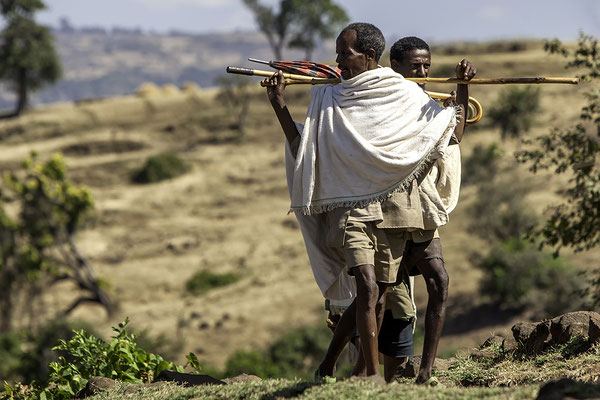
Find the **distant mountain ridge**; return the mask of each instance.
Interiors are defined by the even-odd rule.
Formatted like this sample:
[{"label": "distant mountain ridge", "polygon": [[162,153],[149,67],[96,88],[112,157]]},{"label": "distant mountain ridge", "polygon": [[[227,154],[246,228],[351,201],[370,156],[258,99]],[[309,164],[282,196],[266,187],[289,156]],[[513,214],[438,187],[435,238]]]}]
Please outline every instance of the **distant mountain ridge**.
[{"label": "distant mountain ridge", "polygon": [[[269,60],[273,58],[272,51],[263,35],[255,32],[241,32],[221,34],[200,34],[196,35],[176,32],[162,35],[137,31],[115,30],[109,32],[97,29],[71,31],[55,30],[55,41],[63,68],[63,79],[56,84],[33,94],[31,98],[32,105],[62,101],[74,101],[130,94],[145,82],[152,82],[158,85],[171,84],[179,86],[186,82],[193,82],[202,87],[215,86],[215,78],[224,74],[226,65],[251,66],[246,58],[251,57]],[[322,61],[332,60],[335,56],[332,41],[330,50],[322,47],[315,52],[315,60]],[[14,103],[14,95],[4,88],[0,92],[0,108],[11,108]],[[287,59],[303,59],[304,52],[287,50],[283,53]],[[253,64],[255,68],[269,69],[269,67]]]}]

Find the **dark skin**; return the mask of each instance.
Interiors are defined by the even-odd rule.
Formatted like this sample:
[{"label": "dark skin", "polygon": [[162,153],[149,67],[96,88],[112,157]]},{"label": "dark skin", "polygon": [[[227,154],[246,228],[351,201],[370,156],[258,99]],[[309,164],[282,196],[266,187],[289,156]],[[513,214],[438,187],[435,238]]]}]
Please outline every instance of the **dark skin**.
[{"label": "dark skin", "polygon": [[[419,372],[416,382],[421,384],[431,378],[433,365],[435,358],[445,319],[448,292],[449,278],[443,262],[439,259],[430,259],[428,260],[420,260],[417,265],[425,280],[428,292],[428,302],[425,317],[425,331],[422,358]],[[425,49],[413,49],[401,60],[391,60],[392,69],[405,77],[428,77],[431,63],[431,53]],[[456,76],[460,79],[470,80],[476,75],[476,68],[469,62],[463,59],[456,67]],[[457,85],[457,91],[453,93],[457,102],[465,109],[468,102],[469,92],[469,85]],[[395,369],[401,364],[400,359],[387,360],[387,355],[386,360],[390,367]],[[461,130],[460,140],[464,131],[464,121]],[[387,365],[386,367],[386,381],[387,377]]]}]

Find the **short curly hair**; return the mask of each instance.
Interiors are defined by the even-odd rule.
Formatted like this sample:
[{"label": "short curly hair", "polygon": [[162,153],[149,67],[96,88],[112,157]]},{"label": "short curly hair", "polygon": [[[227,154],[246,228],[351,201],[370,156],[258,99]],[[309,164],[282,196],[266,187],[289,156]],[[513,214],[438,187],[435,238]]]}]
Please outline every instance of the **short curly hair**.
[{"label": "short curly hair", "polygon": [[341,31],[340,36],[350,30],[356,31],[356,41],[355,46],[358,51],[364,54],[371,48],[375,50],[375,61],[378,62],[385,49],[385,39],[380,29],[369,23],[363,23],[359,22],[350,24]]},{"label": "short curly hair", "polygon": [[413,36],[408,36],[400,39],[393,44],[390,50],[390,61],[394,60],[398,61],[402,61],[407,54],[411,51],[415,49],[426,50],[430,52],[430,48],[428,44],[423,40],[417,37]]}]

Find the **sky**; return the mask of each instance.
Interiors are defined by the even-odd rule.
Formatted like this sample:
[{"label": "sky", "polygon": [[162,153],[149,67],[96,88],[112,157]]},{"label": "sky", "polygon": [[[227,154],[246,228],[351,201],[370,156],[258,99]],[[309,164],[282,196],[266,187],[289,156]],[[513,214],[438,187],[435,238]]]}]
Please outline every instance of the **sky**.
[{"label": "sky", "polygon": [[[600,37],[600,0],[504,0],[500,1],[484,0],[474,0],[466,2],[444,0],[416,1],[388,0],[336,0],[337,4],[345,8],[352,22],[369,22],[379,27],[387,38],[395,39],[402,36],[415,35],[432,42],[463,41],[478,41],[519,38],[558,38],[562,40],[575,40],[581,31],[596,37]],[[193,33],[206,33],[243,31],[256,31],[256,26],[252,14],[246,9],[241,0],[45,0],[48,9],[38,14],[38,20],[48,25],[58,26],[59,18],[66,17],[75,27],[90,26],[140,28],[145,31],[166,32],[173,29]],[[276,5],[279,0],[261,0],[264,5]]]}]

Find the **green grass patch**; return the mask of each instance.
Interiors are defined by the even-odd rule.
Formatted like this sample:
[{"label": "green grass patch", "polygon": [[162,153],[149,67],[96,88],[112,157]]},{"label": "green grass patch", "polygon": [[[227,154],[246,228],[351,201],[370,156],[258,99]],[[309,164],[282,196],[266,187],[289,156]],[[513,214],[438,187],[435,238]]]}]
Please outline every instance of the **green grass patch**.
[{"label": "green grass patch", "polygon": [[157,182],[174,178],[183,174],[190,170],[190,166],[182,159],[178,155],[171,153],[165,153],[149,157],[143,167],[134,173],[132,180],[136,183],[144,184]]},{"label": "green grass patch", "polygon": [[[127,395],[128,399],[135,400],[182,399],[246,399],[269,400],[273,399],[292,398],[301,400],[306,399],[337,399],[341,400],[350,399],[401,399],[405,400],[438,399],[457,399],[476,400],[483,399],[510,399],[521,400],[534,398],[538,391],[538,385],[531,385],[519,387],[473,388],[456,387],[436,388],[430,388],[412,384],[379,384],[366,380],[350,379],[331,384],[320,385],[297,379],[292,380],[284,379],[271,379],[262,381],[239,383],[223,386],[210,386],[186,388],[174,385],[162,385],[158,387],[145,389]],[[123,398],[125,391],[125,387],[93,397],[96,400],[114,400]]]},{"label": "green grass patch", "polygon": [[212,289],[229,285],[235,282],[240,278],[237,274],[230,273],[219,274],[204,270],[196,273],[186,282],[186,290],[193,295],[201,295]]}]

